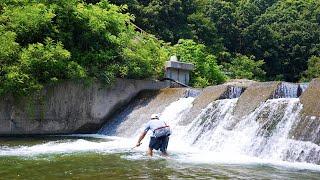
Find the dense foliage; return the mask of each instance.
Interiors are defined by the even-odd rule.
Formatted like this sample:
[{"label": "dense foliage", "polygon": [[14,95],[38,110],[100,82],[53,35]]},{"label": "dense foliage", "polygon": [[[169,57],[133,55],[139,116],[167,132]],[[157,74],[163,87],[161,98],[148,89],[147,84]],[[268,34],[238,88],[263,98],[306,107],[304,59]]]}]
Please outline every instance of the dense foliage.
[{"label": "dense foliage", "polygon": [[[320,57],[320,0],[189,0],[185,1],[177,0],[110,0],[118,4],[128,4],[130,12],[136,16],[136,24],[150,33],[154,34],[159,38],[174,44],[181,38],[186,38],[191,39],[206,46],[210,49],[212,54],[216,55],[218,59],[218,63],[230,63],[233,57],[237,57],[241,54],[247,57],[255,56],[254,60],[264,60],[263,69],[266,73],[266,80],[275,80],[298,81],[304,77],[305,72],[308,67],[308,60],[313,56]],[[225,54],[230,54],[226,59]],[[228,74],[231,68],[227,68]]]},{"label": "dense foliage", "polygon": [[98,79],[109,85],[117,77],[141,79],[146,78],[157,78],[163,76],[163,70],[164,62],[172,55],[176,55],[183,61],[194,63],[196,69],[191,75],[191,82],[193,86],[201,87],[224,82],[227,78],[244,78],[260,80],[272,80],[303,81],[320,76],[319,70],[320,44],[320,1],[315,0],[155,0],[75,0],[5,0],[0,2],[0,94],[10,93],[23,95],[35,90],[41,89],[45,84],[67,79]]},{"label": "dense foliage", "polygon": [[312,56],[308,61],[308,67],[306,71],[305,72],[304,76],[304,80],[309,81],[313,78],[315,78],[320,77],[320,57]]},{"label": "dense foliage", "polygon": [[0,2],[0,94],[8,93],[12,93],[16,95],[23,95],[35,90],[41,89],[43,85],[67,79],[97,79],[101,80],[107,84],[111,83],[115,77],[134,78],[138,79],[143,78],[156,78],[162,75],[162,70],[165,60],[169,57],[164,43],[147,34],[143,34],[136,32],[132,24],[133,16],[124,12],[127,6],[117,6],[105,1],[98,2],[94,4],[88,4],[79,0],[66,0],[62,1],[42,0],[37,1],[21,0]]},{"label": "dense foliage", "polygon": [[248,57],[244,55],[236,54],[236,55],[232,60],[230,63],[224,63],[225,68],[226,72],[229,76],[229,77],[237,79],[244,79],[242,78],[251,79],[262,80],[266,77],[264,77],[265,73],[261,68],[265,61],[261,60],[255,60],[254,56]]},{"label": "dense foliage", "polygon": [[209,53],[205,46],[202,44],[198,44],[191,40],[180,40],[173,48],[173,54],[177,55],[181,61],[193,63],[195,65],[195,69],[191,74],[191,84],[197,87],[203,87],[214,84],[218,84],[225,81],[226,77],[222,72],[219,67],[215,56]]}]

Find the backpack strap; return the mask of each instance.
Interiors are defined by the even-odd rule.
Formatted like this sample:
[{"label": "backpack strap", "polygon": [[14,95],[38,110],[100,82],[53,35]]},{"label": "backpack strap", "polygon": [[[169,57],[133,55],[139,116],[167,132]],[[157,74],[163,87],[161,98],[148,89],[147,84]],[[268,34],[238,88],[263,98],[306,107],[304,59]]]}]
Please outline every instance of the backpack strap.
[{"label": "backpack strap", "polygon": [[156,131],[156,130],[168,127],[170,126],[166,125],[155,129],[153,130]]}]

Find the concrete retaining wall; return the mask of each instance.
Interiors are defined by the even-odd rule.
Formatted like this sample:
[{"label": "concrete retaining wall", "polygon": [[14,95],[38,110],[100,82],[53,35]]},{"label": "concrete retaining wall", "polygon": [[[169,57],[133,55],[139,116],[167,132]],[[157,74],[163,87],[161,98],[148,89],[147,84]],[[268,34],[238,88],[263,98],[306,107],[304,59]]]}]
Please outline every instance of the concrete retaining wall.
[{"label": "concrete retaining wall", "polygon": [[80,133],[89,133],[97,130],[112,113],[120,107],[126,104],[142,90],[153,89],[159,89],[167,87],[167,82],[161,82],[142,80],[137,80],[117,79],[115,83],[112,87],[106,87],[102,86],[98,83],[92,83],[86,86],[82,83],[72,82],[63,82],[53,86],[44,88],[39,94],[35,94],[31,96],[17,99],[10,97],[0,97],[0,135],[36,134],[57,134]]}]

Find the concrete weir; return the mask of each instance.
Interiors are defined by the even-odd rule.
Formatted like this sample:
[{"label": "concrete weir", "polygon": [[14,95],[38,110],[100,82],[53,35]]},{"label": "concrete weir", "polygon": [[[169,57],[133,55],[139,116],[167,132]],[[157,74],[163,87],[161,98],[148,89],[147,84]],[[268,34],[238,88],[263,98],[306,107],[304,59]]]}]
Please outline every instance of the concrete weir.
[{"label": "concrete weir", "polygon": [[185,96],[187,89],[183,88],[165,88],[167,89],[155,90],[146,90],[139,93],[133,100],[117,113],[105,122],[107,122],[101,130],[97,133],[101,134],[105,134],[113,136],[130,137],[136,132],[137,128],[137,124],[143,124],[147,122],[150,118],[151,114],[155,113],[159,113],[163,112],[165,108],[175,101]]},{"label": "concrete weir", "polygon": [[125,105],[141,91],[148,89],[161,89],[167,87],[168,83],[148,80],[139,80],[117,79],[115,83],[110,87],[105,87],[100,84],[95,82],[88,85],[78,82],[62,82],[53,86],[44,88],[39,94],[35,94],[29,97],[15,99],[11,97],[0,97],[0,135],[36,134],[62,134],[78,132],[79,133],[90,133],[99,129],[106,119],[119,108]]},{"label": "concrete weir", "polygon": [[300,97],[300,101],[303,105],[303,111],[302,109],[301,119],[297,124],[293,130],[291,131],[291,135],[294,139],[307,141],[311,141],[319,145],[320,145],[320,78],[317,78],[312,80],[309,86],[306,90]]},{"label": "concrete weir", "polygon": [[216,100],[222,99],[226,99],[237,98],[243,93],[246,87],[247,86],[236,86],[232,84],[222,84],[224,85],[210,86],[208,87],[203,89],[201,93],[196,98],[193,103],[193,106],[188,113],[188,116],[182,119],[184,120],[179,123],[182,125],[190,123],[194,119],[200,114],[203,109],[207,107],[207,105]]},{"label": "concrete weir", "polygon": [[249,114],[257,108],[258,108],[260,104],[268,100],[268,99],[287,98],[297,98],[302,94],[304,93],[308,86],[309,85],[305,83],[301,83],[275,82],[258,82],[260,83],[255,83],[248,87],[246,91],[241,95],[237,103],[235,108],[234,115],[239,118]]},{"label": "concrete weir", "polygon": [[256,83],[248,87],[245,92],[241,95],[237,102],[234,112],[233,112],[235,116],[239,118],[244,116],[247,115],[253,111],[262,103],[266,101],[272,97],[274,93],[277,89],[280,82],[263,82],[261,83]]}]

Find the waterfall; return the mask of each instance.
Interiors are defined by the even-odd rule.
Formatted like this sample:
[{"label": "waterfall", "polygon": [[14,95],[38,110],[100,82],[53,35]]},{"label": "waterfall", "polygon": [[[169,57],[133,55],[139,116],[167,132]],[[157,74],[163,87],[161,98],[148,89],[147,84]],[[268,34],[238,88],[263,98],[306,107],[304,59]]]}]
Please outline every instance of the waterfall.
[{"label": "waterfall", "polygon": [[[156,100],[153,98],[146,100],[150,103],[145,103],[145,99],[132,104],[118,114],[113,122],[107,124],[98,132],[101,134],[130,138],[136,138],[142,130],[143,126],[148,120],[149,113],[161,113],[160,118],[166,121],[171,127],[173,131],[170,143],[174,143],[174,147],[168,146],[173,151],[180,151],[184,149],[196,148],[200,151],[208,151],[222,154],[233,157],[240,156],[244,156],[277,161],[304,162],[320,164],[320,147],[312,142],[297,140],[293,137],[290,137],[290,131],[299,123],[302,107],[302,105],[297,97],[299,89],[305,89],[306,85],[287,83],[281,83],[274,95],[274,99],[270,99],[263,103],[251,113],[243,117],[235,116],[233,112],[240,96],[244,89],[242,88],[230,86],[224,95],[226,99],[222,99],[216,100],[210,103],[188,124],[179,123],[189,116],[194,101],[201,91],[189,89],[181,97],[174,101],[165,94]],[[167,102],[166,107],[162,105],[163,101]],[[159,109],[160,104],[163,108]],[[160,103],[159,100],[164,100]]]},{"label": "waterfall", "polygon": [[189,97],[197,97],[201,92],[201,91],[197,89],[192,89],[190,88],[186,90],[184,98],[185,96],[186,98]]},{"label": "waterfall", "polygon": [[232,156],[243,155],[278,161],[281,160],[296,162],[303,162],[320,163],[320,147],[314,143],[294,140],[289,135],[291,130],[300,119],[300,114],[302,107],[298,98],[282,98],[278,99],[272,99],[267,101],[249,115],[239,119],[232,115],[233,109],[238,99],[225,99],[215,101],[209,104],[187,128],[185,126],[182,137],[192,146],[198,147],[199,149],[211,151],[219,153],[226,153]]},{"label": "waterfall", "polygon": [[245,90],[245,88],[244,87],[234,86],[228,86],[226,90],[223,94],[219,99],[228,99],[239,98],[241,95]]},{"label": "waterfall", "polygon": [[298,96],[299,96],[309,87],[309,83],[299,83],[298,92]]},{"label": "waterfall", "polygon": [[24,156],[32,154],[84,152],[89,151],[114,153],[125,152],[124,158],[138,159],[145,156],[145,151],[148,146],[149,138],[145,138],[141,146],[132,150],[145,124],[148,120],[151,113],[161,113],[160,118],[166,121],[168,125],[172,128],[168,150],[174,160],[186,162],[197,162],[204,163],[208,162],[227,163],[268,163],[289,166],[295,166],[300,167],[301,163],[288,163],[293,162],[314,163],[309,165],[320,167],[313,164],[320,164],[320,146],[310,141],[297,140],[291,132],[301,120],[302,105],[298,98],[284,98],[270,99],[262,103],[251,113],[243,117],[235,116],[234,111],[239,99],[234,97],[238,97],[239,89],[228,92],[236,92],[227,99],[221,99],[215,100],[210,103],[197,114],[197,117],[187,124],[180,124],[189,115],[194,104],[198,91],[191,91],[191,92],[171,90],[158,93],[151,92],[145,93],[132,102],[125,108],[115,114],[113,119],[102,127],[98,134],[75,136],[79,137],[86,136],[98,138],[102,138],[102,140],[92,141],[85,139],[79,139],[63,141],[53,141],[32,146],[20,146],[12,148],[6,147],[0,148],[0,156]]},{"label": "waterfall", "polygon": [[228,95],[229,93],[228,99],[237,98],[239,98],[242,93],[244,92],[244,88],[243,87],[231,86],[228,88]]},{"label": "waterfall", "polygon": [[307,83],[301,83],[297,84],[293,83],[283,82],[279,84],[278,87],[273,96],[273,98],[296,98],[300,96],[307,88],[309,84]]}]

